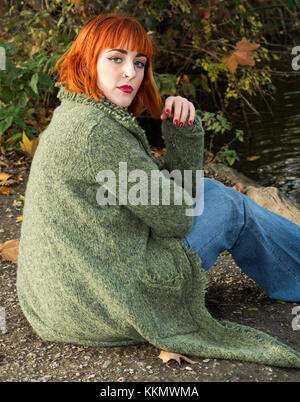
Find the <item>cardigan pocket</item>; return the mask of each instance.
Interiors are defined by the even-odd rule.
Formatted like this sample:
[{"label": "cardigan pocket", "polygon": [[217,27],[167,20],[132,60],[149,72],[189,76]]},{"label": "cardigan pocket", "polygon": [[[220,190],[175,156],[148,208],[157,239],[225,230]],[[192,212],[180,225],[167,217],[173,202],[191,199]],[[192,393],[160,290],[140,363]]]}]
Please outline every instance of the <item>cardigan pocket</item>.
[{"label": "cardigan pocket", "polygon": [[165,240],[165,239],[158,242],[156,241],[151,250],[148,249],[146,265],[139,279],[145,284],[147,284],[152,287],[179,290],[182,284],[184,277],[181,271],[176,257],[176,253],[170,247],[170,240]]}]

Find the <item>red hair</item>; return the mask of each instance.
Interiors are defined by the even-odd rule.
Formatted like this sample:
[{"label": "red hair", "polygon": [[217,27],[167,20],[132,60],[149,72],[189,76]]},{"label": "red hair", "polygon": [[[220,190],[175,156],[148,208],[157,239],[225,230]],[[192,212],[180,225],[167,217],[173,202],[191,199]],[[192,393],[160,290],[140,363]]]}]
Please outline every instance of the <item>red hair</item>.
[{"label": "red hair", "polygon": [[97,60],[100,50],[104,48],[116,48],[117,46],[124,47],[130,46],[129,50],[133,51],[135,50],[147,56],[147,62],[145,68],[143,81],[135,97],[128,110],[137,116],[141,113],[144,107],[148,110],[152,117],[158,118],[162,111],[162,100],[154,80],[151,61],[153,57],[154,53],[151,39],[140,23],[135,18],[124,16],[120,16],[113,14],[95,16],[85,23],[70,47],[61,57],[56,63],[55,68],[59,73],[59,77],[58,81],[62,83],[66,90],[79,93],[86,92],[89,98],[93,96],[95,100],[103,99],[103,95],[97,85]]}]

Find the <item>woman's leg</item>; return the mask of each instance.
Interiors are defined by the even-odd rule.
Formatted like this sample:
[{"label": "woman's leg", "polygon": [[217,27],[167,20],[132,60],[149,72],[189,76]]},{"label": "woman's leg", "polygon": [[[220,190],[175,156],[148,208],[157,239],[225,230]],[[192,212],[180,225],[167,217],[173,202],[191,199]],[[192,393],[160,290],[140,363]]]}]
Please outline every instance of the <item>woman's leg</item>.
[{"label": "woman's leg", "polygon": [[194,217],[194,222],[191,232],[181,240],[198,253],[202,261],[202,265],[205,270],[209,269],[215,262],[220,252],[227,250],[231,253],[238,266],[250,277],[272,298],[290,301],[300,301],[300,226],[260,206],[243,194],[215,180],[204,178],[204,209],[202,214]]}]

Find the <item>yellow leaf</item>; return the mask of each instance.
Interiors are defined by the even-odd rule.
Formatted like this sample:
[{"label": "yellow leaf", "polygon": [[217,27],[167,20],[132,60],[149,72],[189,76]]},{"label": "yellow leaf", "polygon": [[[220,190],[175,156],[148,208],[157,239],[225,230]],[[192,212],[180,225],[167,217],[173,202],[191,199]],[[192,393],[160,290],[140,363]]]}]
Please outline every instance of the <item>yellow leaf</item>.
[{"label": "yellow leaf", "polygon": [[33,157],[39,142],[39,138],[38,137],[32,140],[29,140],[24,130],[23,129],[23,133],[22,140],[24,142],[19,142],[21,147],[23,151],[27,153],[32,157]]},{"label": "yellow leaf", "polygon": [[13,176],[12,174],[8,174],[3,172],[0,172],[0,179],[1,181],[5,181],[9,179],[9,178]]},{"label": "yellow leaf", "polygon": [[191,364],[196,364],[197,362],[190,359],[182,355],[181,354],[164,351],[162,350],[159,355],[158,358],[159,358],[164,362],[162,363],[166,363],[170,360],[176,360],[180,366],[181,362],[180,359],[182,359],[186,361]]},{"label": "yellow leaf", "polygon": [[258,311],[258,308],[252,307],[250,307],[246,310],[251,311]]},{"label": "yellow leaf", "polygon": [[14,239],[12,240],[7,241],[4,243],[0,244],[0,257],[1,255],[3,261],[11,261],[15,263],[17,263],[18,259],[19,241],[18,239]]},{"label": "yellow leaf", "polygon": [[276,302],[282,304],[286,304],[286,302],[281,300],[276,300]]},{"label": "yellow leaf", "polygon": [[16,218],[18,221],[22,221],[23,220],[23,216],[19,216]]}]

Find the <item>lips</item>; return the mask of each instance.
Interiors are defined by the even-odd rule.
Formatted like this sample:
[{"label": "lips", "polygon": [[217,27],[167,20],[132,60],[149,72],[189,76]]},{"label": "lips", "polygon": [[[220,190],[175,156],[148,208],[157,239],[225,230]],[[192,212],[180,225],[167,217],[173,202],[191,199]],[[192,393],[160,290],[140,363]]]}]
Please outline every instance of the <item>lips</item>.
[{"label": "lips", "polygon": [[133,90],[133,88],[131,86],[126,85],[118,87],[117,88],[123,92],[127,93],[131,93]]}]

